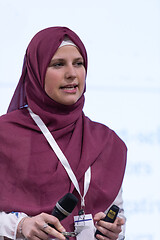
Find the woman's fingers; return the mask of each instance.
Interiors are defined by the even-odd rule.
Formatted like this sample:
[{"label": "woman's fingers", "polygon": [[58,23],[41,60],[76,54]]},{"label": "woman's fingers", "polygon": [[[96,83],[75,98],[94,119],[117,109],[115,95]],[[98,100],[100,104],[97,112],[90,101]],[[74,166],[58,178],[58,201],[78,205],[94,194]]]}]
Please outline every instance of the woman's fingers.
[{"label": "woman's fingers", "polygon": [[[22,226],[20,221],[18,229],[20,229],[20,225],[21,227],[22,233],[25,237],[26,238],[30,240],[38,240],[40,239],[47,240],[49,236],[50,235],[57,238],[61,240],[65,240],[65,237],[59,232],[64,232],[65,230],[65,229],[61,224],[57,218],[51,215],[44,213],[42,213],[38,215],[37,216],[25,218],[24,221],[22,219]],[[55,228],[52,227],[47,224],[52,224]]]},{"label": "woman's fingers", "polygon": [[[64,227],[61,224],[59,220],[55,217],[54,216],[45,214],[43,217],[43,218],[45,222],[45,224],[43,226],[43,231],[44,231],[48,234],[61,240],[67,239],[61,234],[61,232],[65,232],[66,231]],[[49,226],[48,224],[46,226],[46,222],[50,224],[54,226],[54,227]]]},{"label": "woman's fingers", "polygon": [[116,218],[115,222],[113,223],[111,223],[103,221],[103,219],[105,216],[105,214],[101,212],[97,213],[94,217],[94,220],[97,221],[95,225],[96,227],[104,236],[98,235],[97,233],[96,237],[100,240],[104,239],[105,240],[111,239],[114,240],[118,239],[119,234],[121,231],[121,226],[125,223],[124,219],[120,218]]},{"label": "woman's fingers", "polygon": [[102,219],[106,216],[103,212],[98,212],[100,213],[95,214],[94,219],[94,221],[98,221]]},{"label": "woman's fingers", "polygon": [[[65,232],[66,230],[65,229],[57,218],[51,215],[47,214],[44,214],[44,216],[42,212],[42,216],[45,223],[48,223],[54,226],[54,228],[60,232]],[[51,226],[50,229],[53,229]]]},{"label": "woman's fingers", "polygon": [[115,221],[115,225],[116,224],[120,226],[121,226],[125,224],[125,219],[123,218],[117,217]]},{"label": "woman's fingers", "polygon": [[45,228],[45,232],[49,235],[57,238],[61,240],[65,240],[66,238],[59,232],[54,228],[53,228],[48,225],[49,226]]},{"label": "woman's fingers", "polygon": [[[101,225],[96,225],[96,227],[102,234],[106,236],[107,240],[109,237],[109,239],[116,240],[118,237],[120,231],[121,231],[120,227],[117,227],[120,229],[115,228],[112,223],[108,223],[104,222],[107,224],[99,223]],[[101,237],[98,239],[102,239]]]},{"label": "woman's fingers", "polygon": [[[101,233],[107,237],[107,239],[117,240],[115,239],[117,239],[119,234],[121,231],[121,226],[118,226],[112,223],[104,222],[105,221],[100,221],[96,226],[96,227]],[[98,239],[102,239],[101,237]]]}]

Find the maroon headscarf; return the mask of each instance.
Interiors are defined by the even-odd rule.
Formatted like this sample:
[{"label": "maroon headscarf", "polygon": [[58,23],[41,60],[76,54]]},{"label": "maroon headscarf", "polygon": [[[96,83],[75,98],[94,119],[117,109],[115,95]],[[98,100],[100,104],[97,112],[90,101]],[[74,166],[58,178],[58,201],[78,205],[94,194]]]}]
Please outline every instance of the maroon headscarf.
[{"label": "maroon headscarf", "polygon": [[[67,35],[77,46],[84,60],[85,69],[87,70],[87,56],[85,48],[78,36],[72,31],[65,27],[52,27],[43,30],[36,34],[29,44],[26,53],[21,77],[10,104],[7,114],[0,117],[0,187],[1,191],[0,204],[0,209],[7,212],[16,211],[22,211],[32,216],[44,212],[50,213],[58,200],[68,192],[72,192],[80,199],[78,194],[70,180],[65,170],[48,144],[45,138],[30,116],[26,106],[27,105],[31,108],[33,112],[39,115],[45,123],[51,132],[67,158],[76,176],[80,186],[81,191],[83,194],[83,187],[84,175],[89,166],[91,166],[91,181],[89,189],[85,199],[86,206],[85,212],[94,214],[100,211],[103,211],[113,202],[119,191],[123,180],[126,162],[126,147],[122,140],[109,128],[99,123],[93,122],[83,114],[84,97],[84,93],[81,97],[75,104],[68,106],[60,104],[51,99],[44,91],[44,81],[47,68],[54,54],[63,40]],[[62,221],[67,230],[73,230],[73,215]],[[77,215],[80,205],[80,200],[73,213]]]}]

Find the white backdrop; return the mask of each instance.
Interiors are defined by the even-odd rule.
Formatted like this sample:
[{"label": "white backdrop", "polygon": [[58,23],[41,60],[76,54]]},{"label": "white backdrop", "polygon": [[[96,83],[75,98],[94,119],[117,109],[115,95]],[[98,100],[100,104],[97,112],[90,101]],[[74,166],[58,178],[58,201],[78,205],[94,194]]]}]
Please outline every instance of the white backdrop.
[{"label": "white backdrop", "polygon": [[126,237],[127,240],[159,240],[160,236],[160,225],[159,221],[160,209],[160,189],[159,185],[160,181],[160,0],[89,0],[74,1],[72,0],[65,1],[43,0],[0,0],[0,71],[1,75],[0,82],[0,115],[5,113],[16,85],[20,76],[24,53],[29,42],[35,33],[44,28],[51,26],[66,26],[77,32],[85,44],[89,57],[89,68],[87,80],[87,86],[86,101],[84,111],[91,119],[102,122],[117,132],[123,139],[126,143],[128,147],[128,163],[123,187],[124,191],[124,197],[127,220]]}]

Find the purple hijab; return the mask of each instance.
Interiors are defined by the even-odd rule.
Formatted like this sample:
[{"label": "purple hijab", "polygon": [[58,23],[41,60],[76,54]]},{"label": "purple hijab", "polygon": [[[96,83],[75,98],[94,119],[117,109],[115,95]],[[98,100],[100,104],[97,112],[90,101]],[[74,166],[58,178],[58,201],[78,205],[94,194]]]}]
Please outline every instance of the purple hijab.
[{"label": "purple hijab", "polygon": [[[69,191],[73,193],[78,197],[79,202],[73,213],[77,215],[80,208],[80,198],[69,178],[65,170],[48,144],[42,133],[31,118],[26,107],[27,104],[34,113],[38,114],[47,126],[67,158],[78,180],[83,195],[83,187],[84,175],[89,166],[91,166],[91,181],[89,189],[85,199],[86,206],[85,212],[94,214],[100,211],[104,211],[115,199],[120,189],[122,183],[125,170],[126,160],[126,147],[122,140],[110,129],[102,124],[94,122],[85,116],[83,112],[84,98],[84,93],[81,97],[74,105],[67,106],[59,104],[48,97],[44,90],[44,82],[46,70],[54,54],[66,35],[77,45],[84,60],[84,64],[87,72],[87,56],[85,48],[78,36],[72,31],[65,27],[52,27],[43,30],[36,34],[31,41],[26,51],[21,77],[18,84],[8,109],[8,113],[0,117],[0,186],[1,190],[0,209],[7,212],[16,211],[21,211],[33,216],[42,212],[50,213],[58,200]],[[73,215],[63,220],[63,224],[68,231],[73,229]]]}]

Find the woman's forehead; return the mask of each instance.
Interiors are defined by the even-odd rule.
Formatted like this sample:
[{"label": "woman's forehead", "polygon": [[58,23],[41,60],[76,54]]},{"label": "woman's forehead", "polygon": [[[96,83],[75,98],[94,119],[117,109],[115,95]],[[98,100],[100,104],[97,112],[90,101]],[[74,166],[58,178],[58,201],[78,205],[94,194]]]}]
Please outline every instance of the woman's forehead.
[{"label": "woman's forehead", "polygon": [[83,58],[81,54],[76,46],[66,45],[68,46],[64,46],[60,48],[59,47],[53,56],[52,59],[59,58],[72,57],[79,58]]}]

